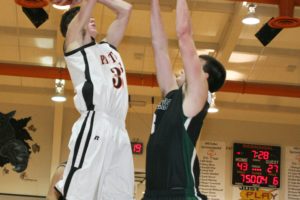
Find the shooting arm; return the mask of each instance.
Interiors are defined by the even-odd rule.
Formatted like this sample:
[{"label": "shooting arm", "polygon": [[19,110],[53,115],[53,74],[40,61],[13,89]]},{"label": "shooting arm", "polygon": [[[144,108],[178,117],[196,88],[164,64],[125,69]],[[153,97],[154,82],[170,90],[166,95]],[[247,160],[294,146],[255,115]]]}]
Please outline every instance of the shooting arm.
[{"label": "shooting arm", "polygon": [[69,25],[68,30],[66,36],[65,44],[65,48],[66,52],[70,51],[79,47],[83,45],[84,37],[84,30],[87,24],[91,17],[91,14],[95,5],[97,0],[83,0],[81,4],[80,10],[79,12],[74,18]]},{"label": "shooting arm", "polygon": [[109,43],[116,47],[117,47],[122,40],[128,23],[132,7],[132,5],[122,0],[97,0],[115,12],[117,16],[108,29],[107,34],[105,40]]}]

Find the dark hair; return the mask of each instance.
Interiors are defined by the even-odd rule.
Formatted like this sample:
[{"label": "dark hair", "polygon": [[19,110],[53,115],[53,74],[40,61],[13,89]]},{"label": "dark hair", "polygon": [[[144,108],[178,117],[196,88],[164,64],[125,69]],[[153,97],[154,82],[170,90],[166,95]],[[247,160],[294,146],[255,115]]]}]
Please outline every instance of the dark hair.
[{"label": "dark hair", "polygon": [[198,57],[206,61],[206,63],[203,67],[203,70],[207,73],[209,74],[208,81],[209,91],[211,92],[215,92],[219,90],[223,85],[225,81],[226,77],[226,71],[223,65],[217,60],[213,57],[208,55],[201,55]]},{"label": "dark hair", "polygon": [[63,36],[66,37],[66,32],[67,34],[68,27],[70,23],[79,11],[80,9],[80,7],[76,6],[78,7],[74,7],[70,9],[62,15],[62,16],[60,24],[60,30]]}]

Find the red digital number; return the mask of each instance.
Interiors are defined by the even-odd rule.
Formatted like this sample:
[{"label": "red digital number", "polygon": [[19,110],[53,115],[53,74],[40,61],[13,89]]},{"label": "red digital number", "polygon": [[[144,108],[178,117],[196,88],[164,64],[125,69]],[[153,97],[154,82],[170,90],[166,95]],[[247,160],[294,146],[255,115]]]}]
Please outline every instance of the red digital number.
[{"label": "red digital number", "polygon": [[254,160],[257,156],[257,151],[256,150],[252,150]]},{"label": "red digital number", "polygon": [[[265,176],[246,174],[241,174],[242,180],[243,183],[256,184],[267,184],[268,182],[268,178],[269,177]],[[274,183],[274,178],[273,181]]]},{"label": "red digital number", "polygon": [[263,160],[268,160],[269,158],[269,152],[267,151],[259,151],[258,159]]},{"label": "red digital number", "polygon": [[239,169],[239,170],[243,171],[247,171],[248,169],[248,163],[244,162],[237,162],[237,166]]},{"label": "red digital number", "polygon": [[274,169],[277,174],[278,172],[278,165],[276,164],[268,164],[267,172],[270,173],[274,172],[273,171]]},{"label": "red digital number", "polygon": [[272,184],[276,186],[279,184],[279,178],[277,177],[273,177],[273,179]]},{"label": "red digital number", "polygon": [[260,160],[268,160],[269,158],[269,154],[271,154],[267,151],[260,151],[252,150],[254,160],[255,158],[256,160],[256,158]]},{"label": "red digital number", "polygon": [[133,152],[136,153],[141,153],[142,151],[142,144],[141,143],[137,143],[133,145]]}]

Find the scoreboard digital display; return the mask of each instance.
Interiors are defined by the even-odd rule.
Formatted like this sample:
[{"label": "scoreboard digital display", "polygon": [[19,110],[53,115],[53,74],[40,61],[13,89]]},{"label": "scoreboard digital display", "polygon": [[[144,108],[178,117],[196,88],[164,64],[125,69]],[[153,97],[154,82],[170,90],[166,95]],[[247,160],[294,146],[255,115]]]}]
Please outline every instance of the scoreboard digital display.
[{"label": "scoreboard digital display", "polygon": [[235,185],[248,186],[259,187],[280,188],[280,160],[281,150],[280,146],[270,146],[264,145],[248,144],[234,143],[233,150],[233,166],[232,183]]},{"label": "scoreboard digital display", "polygon": [[132,153],[135,154],[142,154],[143,152],[143,143],[141,142],[131,142]]}]

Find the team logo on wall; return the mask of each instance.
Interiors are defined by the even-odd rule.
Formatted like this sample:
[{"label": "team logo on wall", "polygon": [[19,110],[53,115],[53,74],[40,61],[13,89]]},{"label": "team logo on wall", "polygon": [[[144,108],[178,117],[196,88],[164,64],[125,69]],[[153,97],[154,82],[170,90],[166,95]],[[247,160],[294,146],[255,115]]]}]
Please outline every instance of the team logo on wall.
[{"label": "team logo on wall", "polygon": [[39,145],[36,143],[30,146],[30,143],[34,143],[34,142],[29,132],[34,132],[37,130],[33,125],[27,126],[28,123],[31,119],[31,117],[28,117],[20,119],[15,119],[14,116],[17,111],[12,111],[6,114],[0,112],[0,167],[3,167],[3,173],[7,174],[10,171],[4,165],[10,164],[13,166],[13,170],[18,173],[24,172],[26,170],[31,152],[32,151],[35,153],[39,152]]}]

